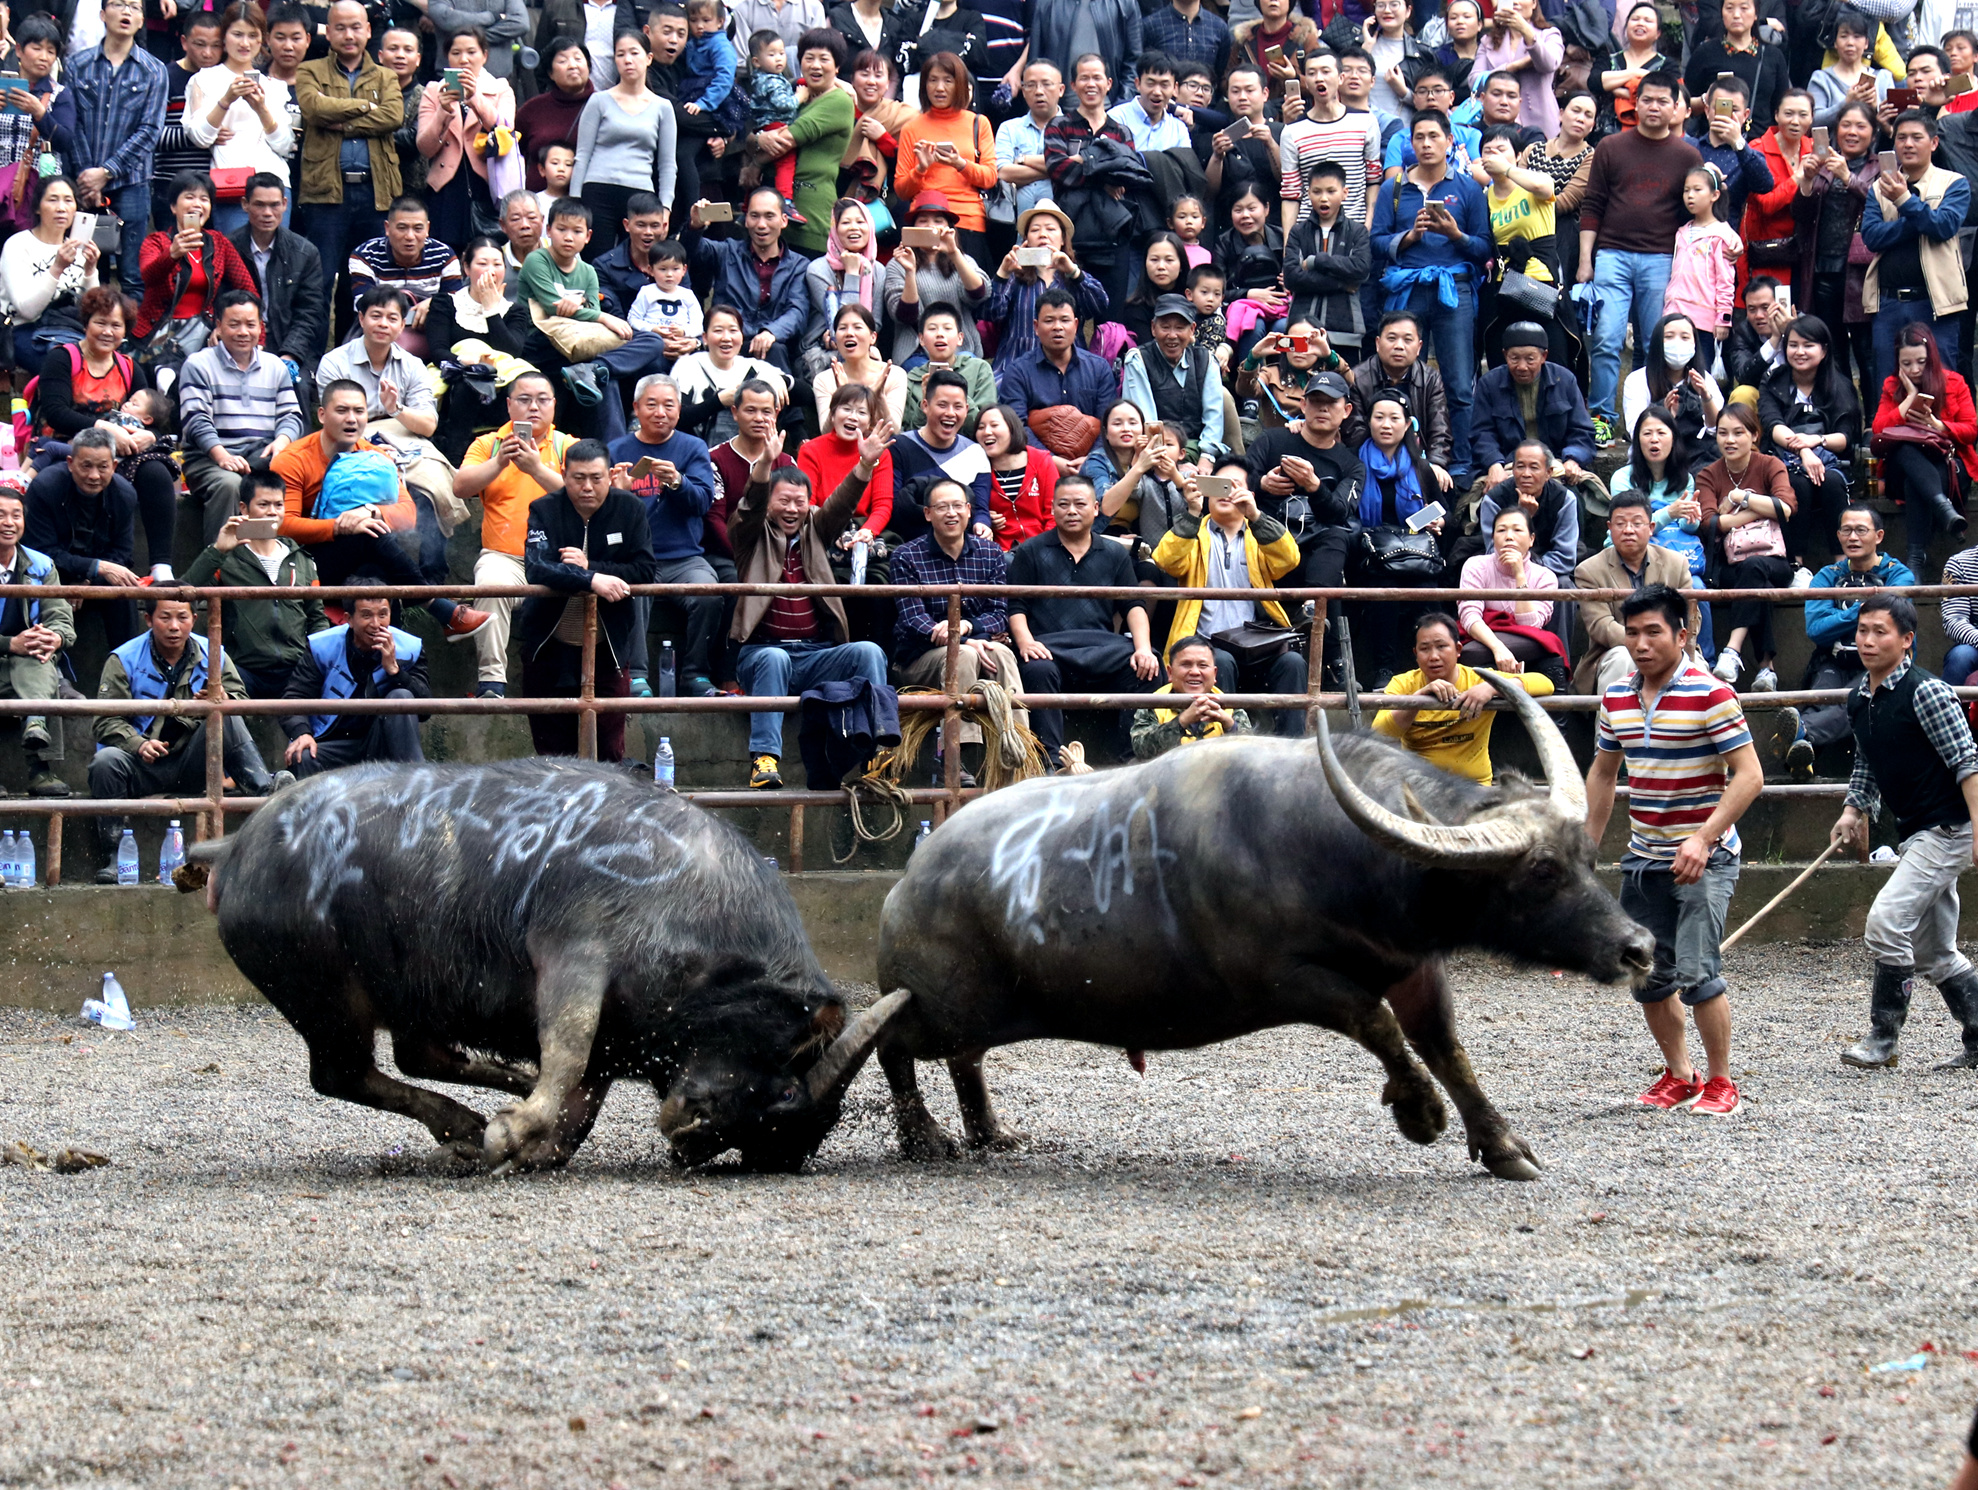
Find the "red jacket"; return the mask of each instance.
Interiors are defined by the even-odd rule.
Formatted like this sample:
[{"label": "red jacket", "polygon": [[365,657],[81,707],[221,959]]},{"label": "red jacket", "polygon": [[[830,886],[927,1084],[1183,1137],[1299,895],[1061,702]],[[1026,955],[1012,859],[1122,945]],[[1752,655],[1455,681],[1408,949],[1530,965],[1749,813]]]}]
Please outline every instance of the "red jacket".
[{"label": "red jacket", "polygon": [[992,520],[999,515],[1006,520],[995,532],[996,541],[1007,553],[1016,545],[1053,527],[1052,506],[1058,477],[1056,467],[1049,452],[1027,445],[1024,478],[1014,504],[1005,498],[992,473],[990,508]]},{"label": "red jacket", "polygon": [[[162,322],[171,318],[179,274],[188,262],[171,258],[173,235],[156,230],[145,237],[140,248],[140,270],[145,292],[131,331],[134,339],[141,342]],[[227,238],[209,229],[203,233],[200,265],[205,274],[203,313],[211,316],[214,302],[224,290],[241,290],[260,296],[250,269]]]},{"label": "red jacket", "polygon": [[[845,441],[830,430],[804,443],[799,449],[797,465],[811,481],[813,506],[821,505],[852,470],[859,460],[859,441]],[[892,513],[894,496],[892,459],[889,451],[881,455],[857,508],[859,524],[877,535],[885,531]]]},{"label": "red jacket", "polygon": [[[1978,481],[1978,410],[1968,386],[1960,374],[1946,370],[1944,395],[1937,413],[1957,448],[1967,474]],[[1906,395],[1899,377],[1892,376],[1885,380],[1880,401],[1871,428],[1876,433],[1905,422],[1898,408]]]},{"label": "red jacket", "polygon": [[[1763,134],[1753,147],[1763,157],[1774,178],[1772,191],[1749,195],[1739,233],[1748,251],[1750,244],[1770,240],[1793,240],[1802,229],[1795,219],[1794,205],[1798,190],[1797,157],[1790,167],[1785,160],[1774,128]],[[1744,285],[1753,272],[1763,272],[1790,283],[1795,276],[1791,265],[1774,265],[1755,270],[1747,251],[1738,261],[1737,303],[1743,305]],[[1805,304],[1810,286],[1791,284],[1797,300]],[[1812,148],[1809,138],[1801,138],[1801,156]]]}]

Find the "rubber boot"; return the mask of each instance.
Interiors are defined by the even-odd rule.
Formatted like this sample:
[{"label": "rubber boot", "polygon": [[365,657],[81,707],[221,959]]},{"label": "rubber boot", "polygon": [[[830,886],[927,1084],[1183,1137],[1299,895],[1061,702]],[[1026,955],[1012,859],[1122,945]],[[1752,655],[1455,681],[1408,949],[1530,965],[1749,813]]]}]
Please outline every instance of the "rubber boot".
[{"label": "rubber boot", "polygon": [[1861,1068],[1895,1068],[1898,1062],[1897,1043],[1908,1012],[1913,986],[1913,966],[1897,967],[1876,963],[1871,997],[1870,1030],[1866,1036],[1841,1054],[1842,1063]]},{"label": "rubber boot", "polygon": [[1945,494],[1937,493],[1931,497],[1930,503],[1937,528],[1954,536],[1963,536],[1967,527],[1967,522],[1961,507]]},{"label": "rubber boot", "polygon": [[1968,971],[1939,985],[1939,989],[1951,1013],[1961,1026],[1963,1034],[1963,1050],[1959,1056],[1934,1066],[1932,1070],[1978,1069],[1978,972]]}]

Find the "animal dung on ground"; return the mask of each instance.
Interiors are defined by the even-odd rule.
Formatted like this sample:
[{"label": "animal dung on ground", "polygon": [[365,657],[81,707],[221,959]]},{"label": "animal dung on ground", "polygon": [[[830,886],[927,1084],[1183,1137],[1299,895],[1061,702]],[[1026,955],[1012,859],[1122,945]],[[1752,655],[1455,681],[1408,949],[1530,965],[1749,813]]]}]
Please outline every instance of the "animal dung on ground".
[{"label": "animal dung on ground", "polygon": [[111,1162],[107,1156],[90,1149],[67,1145],[50,1154],[45,1154],[23,1141],[16,1140],[0,1147],[0,1167],[17,1166],[33,1170],[72,1174],[107,1165]]}]

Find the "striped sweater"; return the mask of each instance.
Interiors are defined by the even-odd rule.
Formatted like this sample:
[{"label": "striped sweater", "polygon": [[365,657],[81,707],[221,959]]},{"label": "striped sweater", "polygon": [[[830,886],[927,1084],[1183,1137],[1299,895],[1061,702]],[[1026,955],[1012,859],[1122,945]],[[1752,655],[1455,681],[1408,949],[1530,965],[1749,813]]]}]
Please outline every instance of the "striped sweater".
[{"label": "striped sweater", "polygon": [[[1686,658],[1649,710],[1645,708],[1639,672],[1605,690],[1597,720],[1597,749],[1623,752],[1629,779],[1630,854],[1665,863],[1673,860],[1683,842],[1704,825],[1717,806],[1730,772],[1722,757],[1753,742],[1737,696],[1730,686]],[[1723,834],[1719,845],[1734,855],[1741,851],[1735,825]]]},{"label": "striped sweater", "polygon": [[353,303],[374,286],[386,285],[403,291],[415,306],[439,293],[451,294],[467,285],[456,251],[434,236],[427,239],[417,262],[409,267],[396,262],[389,239],[381,235],[359,244],[351,251],[346,270],[352,289]]},{"label": "striped sweater", "polygon": [[243,370],[223,346],[210,346],[194,354],[184,362],[176,387],[186,451],[207,456],[216,444],[239,456],[251,457],[278,436],[293,440],[303,432],[302,416],[287,363],[258,347],[249,366]]}]

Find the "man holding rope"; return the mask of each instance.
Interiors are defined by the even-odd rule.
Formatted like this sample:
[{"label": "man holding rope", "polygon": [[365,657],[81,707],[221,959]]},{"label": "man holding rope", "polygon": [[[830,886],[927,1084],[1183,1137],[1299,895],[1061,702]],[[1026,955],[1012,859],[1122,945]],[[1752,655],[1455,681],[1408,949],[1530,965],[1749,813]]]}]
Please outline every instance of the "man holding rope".
[{"label": "man holding rope", "polygon": [[[1605,691],[1597,718],[1596,757],[1587,777],[1587,831],[1598,845],[1613,810],[1619,767],[1625,757],[1629,775],[1629,846],[1622,860],[1621,908],[1655,935],[1654,967],[1647,983],[1634,994],[1668,1065],[1639,1101],[1653,1107],[1712,1116],[1732,1116],[1742,1103],[1729,1071],[1731,1024],[1719,945],[1740,865],[1736,823],[1762,788],[1763,774],[1736,693],[1688,656],[1688,598],[1668,585],[1646,585],[1619,606],[1625,637],[1637,670]],[[1690,1007],[1705,1051],[1708,1080],[1689,1062],[1683,1006]]]},{"label": "man holding rope", "polygon": [[1963,1032],[1963,1053],[1933,1069],[1978,1068],[1978,973],[1956,947],[1960,910],[1956,880],[1974,860],[1974,821],[1978,821],[1978,749],[1953,690],[1909,660],[1918,622],[1914,604],[1905,597],[1877,593],[1860,602],[1854,640],[1865,674],[1849,693],[1846,708],[1858,748],[1844,808],[1831,838],[1865,855],[1871,821],[1885,802],[1897,821],[1901,858],[1868,912],[1864,939],[1875,960],[1868,1035],[1840,1055],[1843,1063],[1860,1068],[1894,1067],[1917,970],[1935,983]]}]

